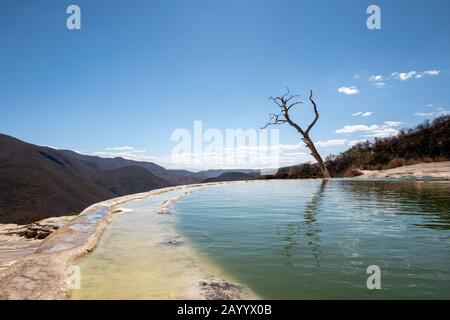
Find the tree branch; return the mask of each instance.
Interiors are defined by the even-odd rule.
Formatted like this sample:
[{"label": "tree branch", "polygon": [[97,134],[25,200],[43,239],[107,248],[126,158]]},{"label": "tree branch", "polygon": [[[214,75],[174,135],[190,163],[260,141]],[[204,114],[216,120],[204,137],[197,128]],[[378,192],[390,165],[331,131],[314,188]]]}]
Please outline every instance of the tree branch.
[{"label": "tree branch", "polygon": [[283,116],[283,114],[269,114],[269,122],[265,123],[267,124],[260,129],[265,129],[270,126],[273,125],[277,125],[282,124],[287,122],[287,121],[283,119],[279,119],[279,117]]},{"label": "tree branch", "polygon": [[302,104],[302,102],[296,102],[294,103],[293,103],[288,107],[285,109],[288,111],[294,106],[298,104]]},{"label": "tree branch", "polygon": [[301,96],[299,95],[292,95],[287,99],[286,100],[286,104],[288,102],[294,98]]},{"label": "tree branch", "polygon": [[274,98],[275,97],[269,97],[269,100],[271,100],[281,108],[282,107],[278,102],[277,100],[281,98],[278,97]]},{"label": "tree branch", "polygon": [[305,132],[302,127],[295,122],[291,120],[289,112],[292,107],[296,105],[302,103],[298,101],[292,103],[288,105],[289,101],[299,96],[297,95],[290,95],[289,87],[287,89],[287,93],[281,96],[275,98],[271,96],[269,99],[276,103],[281,110],[281,114],[270,114],[270,121],[261,129],[264,129],[271,125],[276,125],[280,124],[287,123],[296,129],[300,133],[302,137],[302,141],[311,152],[311,155],[315,158],[318,163],[319,168],[324,178],[330,178],[330,174],[322,158],[318,152],[313,142],[309,136],[309,133],[319,119],[319,115],[316,104],[313,98],[313,92],[311,89],[310,92],[309,101],[311,102],[315,115],[315,117]]},{"label": "tree branch", "polygon": [[308,127],[306,131],[305,132],[306,135],[309,135],[310,130],[311,130],[318,120],[319,118],[319,114],[317,108],[317,106],[314,100],[313,99],[313,92],[314,91],[310,90],[310,94],[309,99],[313,106],[313,107],[315,114],[315,118],[312,122]]},{"label": "tree branch", "polygon": [[[306,133],[304,131],[298,124],[291,120],[289,113],[290,109],[294,106],[303,102],[296,102],[292,103],[288,106],[288,102],[294,98],[300,95],[291,95],[288,86],[287,89],[287,93],[279,97],[270,97],[269,100],[271,100],[280,107],[282,113],[277,115],[273,114],[270,114],[270,119],[262,129],[264,129],[272,125],[277,125],[287,123],[294,127],[302,136]],[[281,116],[285,119],[280,119]],[[290,96],[287,98],[285,97]]]},{"label": "tree branch", "polygon": [[287,91],[287,93],[282,96],[281,95],[281,99],[283,99],[283,101],[285,97],[289,95],[290,95],[290,91],[288,87],[286,87]]}]

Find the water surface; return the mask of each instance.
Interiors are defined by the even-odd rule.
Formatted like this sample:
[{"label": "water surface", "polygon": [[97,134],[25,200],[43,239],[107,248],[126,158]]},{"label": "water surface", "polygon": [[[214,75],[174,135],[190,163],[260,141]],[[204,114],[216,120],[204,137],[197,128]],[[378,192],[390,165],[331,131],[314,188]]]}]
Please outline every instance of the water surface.
[{"label": "water surface", "polygon": [[[240,282],[246,285],[262,298],[277,299],[312,299],[357,298],[361,299],[398,298],[404,299],[419,298],[429,299],[450,297],[450,182],[424,182],[389,180],[284,180],[280,181],[262,181],[227,185],[204,189],[176,204],[174,208],[178,230],[193,242],[198,251]],[[366,270],[369,265],[378,265],[381,270],[381,290],[368,290],[366,284],[367,275]]]},{"label": "water surface", "polygon": [[[159,214],[154,211],[163,201],[185,195],[185,190],[178,190],[139,200],[131,201],[121,206],[124,212],[114,217],[113,221],[107,228],[94,252],[77,263],[81,270],[81,288],[72,291],[72,299],[186,299],[189,295],[194,282],[207,276],[213,275],[219,277],[224,277],[220,270],[206,259],[199,256],[186,239],[181,239],[174,228],[176,216],[172,214]],[[166,244],[168,239],[174,239],[182,241],[181,245]]]}]

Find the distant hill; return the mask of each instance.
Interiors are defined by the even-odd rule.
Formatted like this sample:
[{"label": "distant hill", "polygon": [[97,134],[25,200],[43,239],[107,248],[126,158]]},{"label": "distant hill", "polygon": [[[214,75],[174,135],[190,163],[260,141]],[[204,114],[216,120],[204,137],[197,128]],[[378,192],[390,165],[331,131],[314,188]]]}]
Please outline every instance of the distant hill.
[{"label": "distant hill", "polygon": [[134,166],[126,166],[115,169],[103,171],[97,174],[94,179],[96,184],[119,196],[147,191],[149,190],[167,187],[173,185],[162,178],[158,177],[142,167]]},{"label": "distant hill", "polygon": [[[444,115],[432,121],[425,121],[414,128],[401,130],[398,135],[387,138],[376,138],[374,142],[367,141],[359,143],[338,155],[332,155],[327,158],[325,162],[329,171],[333,177],[350,177],[360,174],[358,170],[375,170],[390,169],[406,165],[416,164],[422,162],[433,162],[450,160],[450,115]],[[316,178],[321,177],[317,164],[302,164],[295,166],[278,169],[277,174],[266,176],[263,178],[272,179]]]},{"label": "distant hill", "polygon": [[216,177],[212,177],[204,180],[203,182],[213,182],[230,181],[251,180],[253,180],[259,177],[259,173],[252,172],[250,173],[236,172],[230,171],[232,172],[227,172],[223,173]]},{"label": "distant hill", "polygon": [[90,163],[97,168],[101,170],[107,170],[116,169],[128,166],[137,166],[143,168],[174,185],[179,185],[199,183],[209,178],[217,177],[223,173],[230,172],[240,172],[250,174],[259,174],[259,170],[245,169],[214,169],[196,172],[192,172],[187,170],[176,170],[166,169],[163,167],[151,162],[138,161],[126,159],[120,157],[112,158],[104,158],[96,156],[83,155],[69,150],[58,150],[61,152],[71,157]]},{"label": "distant hill", "polygon": [[57,150],[64,154],[73,158],[91,163],[100,169],[105,170],[109,170],[116,169],[127,166],[139,166],[144,168],[155,174],[160,173],[164,173],[166,170],[162,167],[154,163],[150,162],[144,162],[128,160],[120,157],[112,158],[104,158],[96,156],[83,155],[70,150]]},{"label": "distant hill", "polygon": [[[199,183],[233,170],[210,170],[198,172],[192,172],[185,170],[168,170],[152,162],[135,161],[122,158],[103,158],[95,156],[82,155],[69,150],[57,150],[27,143],[0,133],[0,223],[13,223],[24,224],[48,217],[79,213],[83,209],[92,204],[103,200],[123,195],[147,191],[154,189],[175,185]],[[218,181],[240,180],[243,176],[230,174],[223,177]],[[244,175],[249,173],[256,174],[256,170],[242,170]]]},{"label": "distant hill", "polygon": [[169,182],[139,167],[131,166],[109,170],[103,170],[97,165],[70,156],[65,153],[46,147],[35,146],[5,135],[0,135],[0,223],[27,223],[49,217],[78,213],[83,209],[96,202],[126,194],[140,192],[171,185]]},{"label": "distant hill", "polygon": [[249,169],[209,169],[211,170],[202,171],[198,172],[209,177],[217,177],[222,174],[225,173],[237,173],[235,172],[248,174],[255,175],[259,175],[260,171],[261,170]]},{"label": "distant hill", "polygon": [[109,170],[121,168],[129,166],[135,166],[140,167],[165,180],[174,185],[198,183],[209,177],[208,175],[200,173],[196,173],[183,170],[168,170],[152,162],[137,161],[125,159],[121,157],[111,158],[104,158],[96,156],[83,155],[69,150],[58,150],[61,152],[71,157],[90,163],[100,170]]}]

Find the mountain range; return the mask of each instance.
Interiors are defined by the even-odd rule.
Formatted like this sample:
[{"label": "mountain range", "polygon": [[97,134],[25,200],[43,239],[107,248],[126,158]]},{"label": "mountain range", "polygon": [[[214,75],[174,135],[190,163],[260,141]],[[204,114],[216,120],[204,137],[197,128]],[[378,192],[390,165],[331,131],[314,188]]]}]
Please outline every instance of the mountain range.
[{"label": "mountain range", "polygon": [[192,172],[185,170],[169,170],[151,162],[135,161],[122,158],[103,158],[96,156],[83,155],[69,150],[61,150],[30,144],[4,134],[0,134],[0,223],[11,223],[24,224],[50,217],[71,214],[77,214],[91,204],[111,198],[129,194],[148,191],[154,189],[177,185],[198,183],[206,181],[218,181],[239,180],[257,177],[259,172],[255,170],[210,170],[198,172]]}]

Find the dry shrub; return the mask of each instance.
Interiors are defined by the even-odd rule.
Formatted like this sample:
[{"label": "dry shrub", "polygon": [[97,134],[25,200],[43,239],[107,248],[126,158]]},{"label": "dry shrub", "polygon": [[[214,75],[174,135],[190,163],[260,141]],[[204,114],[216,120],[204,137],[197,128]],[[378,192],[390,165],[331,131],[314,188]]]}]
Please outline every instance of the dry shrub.
[{"label": "dry shrub", "polygon": [[368,170],[383,170],[383,165],[379,164],[373,166]]},{"label": "dry shrub", "polygon": [[346,177],[354,177],[362,175],[363,173],[359,170],[357,168],[351,167],[344,171],[343,175],[341,176]]},{"label": "dry shrub", "polygon": [[441,156],[437,157],[436,157],[432,160],[435,162],[442,162],[449,161],[449,159]]},{"label": "dry shrub", "polygon": [[390,160],[387,165],[383,166],[382,169],[384,170],[396,168],[405,165],[405,160],[400,158],[395,158],[391,160]]},{"label": "dry shrub", "polygon": [[404,163],[404,165],[408,166],[413,165],[420,164],[421,162],[420,160],[416,159],[407,159]]},{"label": "dry shrub", "polygon": [[[359,143],[338,155],[334,155],[330,156],[327,162],[327,166],[334,176],[342,176],[352,166],[367,170],[377,170],[393,168],[405,165],[417,164],[421,160],[426,163],[444,161],[450,161],[450,115],[437,118],[432,122],[426,121],[415,128],[401,130],[399,134],[395,136],[386,138],[377,138],[374,142],[367,141]],[[405,160],[402,164],[402,161],[394,158],[401,158]]]}]

